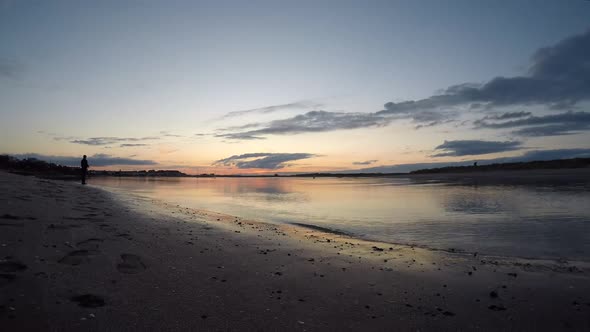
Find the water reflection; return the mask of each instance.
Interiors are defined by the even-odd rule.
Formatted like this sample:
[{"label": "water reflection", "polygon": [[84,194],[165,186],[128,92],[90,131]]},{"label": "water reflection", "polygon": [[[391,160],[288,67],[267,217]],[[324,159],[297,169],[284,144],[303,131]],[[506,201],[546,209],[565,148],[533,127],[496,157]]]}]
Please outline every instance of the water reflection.
[{"label": "water reflection", "polygon": [[512,180],[508,183],[492,184],[487,181],[458,181],[440,180],[435,182],[403,178],[368,178],[364,179],[338,178],[209,178],[205,179],[187,178],[155,179],[104,178],[92,179],[94,183],[113,189],[166,200],[186,206],[216,211],[269,222],[309,224],[381,241],[419,244],[439,248],[451,247],[500,255],[580,259],[590,260],[590,208],[590,190],[586,183],[570,182],[566,185],[551,183],[547,185],[519,184]]},{"label": "water reflection", "polygon": [[272,202],[288,201],[301,200],[305,200],[306,198],[303,192],[298,192],[286,181],[282,181],[276,178],[236,178],[235,181],[224,181],[224,179],[205,179],[206,183],[199,179],[196,184],[204,184],[207,186],[211,186],[217,190],[221,191],[226,195],[241,197],[245,199],[262,200]]},{"label": "water reflection", "polygon": [[472,190],[471,192],[460,192],[454,193],[446,198],[442,203],[446,211],[452,213],[479,214],[497,214],[509,209],[504,198],[496,194],[485,191]]}]

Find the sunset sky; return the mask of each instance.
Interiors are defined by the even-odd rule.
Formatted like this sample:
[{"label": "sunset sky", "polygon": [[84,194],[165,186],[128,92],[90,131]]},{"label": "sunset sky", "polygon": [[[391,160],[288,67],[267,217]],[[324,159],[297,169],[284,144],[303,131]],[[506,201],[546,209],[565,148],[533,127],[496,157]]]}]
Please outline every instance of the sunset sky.
[{"label": "sunset sky", "polygon": [[305,172],[358,170],[373,171],[405,171],[429,165],[491,160],[522,160],[564,158],[590,155],[590,0],[526,1],[455,1],[0,1],[0,153],[77,165],[82,154],[88,155],[92,169],[178,169],[191,173]]}]

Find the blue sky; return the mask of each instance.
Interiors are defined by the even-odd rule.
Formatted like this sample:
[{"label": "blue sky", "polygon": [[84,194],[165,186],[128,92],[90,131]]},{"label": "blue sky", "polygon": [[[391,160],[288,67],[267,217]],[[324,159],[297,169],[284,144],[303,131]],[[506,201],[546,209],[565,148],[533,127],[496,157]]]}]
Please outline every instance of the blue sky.
[{"label": "blue sky", "polygon": [[[436,104],[435,108],[399,112],[399,102],[426,100],[442,93],[450,87],[467,83],[483,85],[497,77],[528,77],[536,59],[530,58],[541,48],[589,32],[590,1],[563,1],[233,1],[98,1],[2,1],[0,10],[0,152],[16,154],[33,153],[49,156],[99,155],[151,161],[164,168],[173,166],[194,171],[244,172],[273,170],[302,171],[354,169],[367,160],[374,166],[432,162],[455,162],[467,159],[509,157],[532,150],[587,149],[587,128],[579,125],[575,133],[539,135],[514,134],[517,130],[530,128],[524,124],[513,127],[494,127],[489,118],[505,113],[531,113],[517,119],[586,111],[587,95],[577,99],[566,108],[554,108],[556,100],[517,101],[503,105],[488,99]],[[467,151],[477,151],[478,140],[486,154],[466,155],[443,148],[476,144]],[[229,158],[255,154],[239,164],[218,162]],[[485,110],[464,106],[474,102],[491,103]],[[251,162],[271,156],[273,161],[267,169],[264,162]],[[227,113],[254,110],[229,117]],[[90,140],[94,138],[118,138],[109,140]],[[468,141],[453,145],[445,142]],[[543,117],[546,124],[556,125]]]}]

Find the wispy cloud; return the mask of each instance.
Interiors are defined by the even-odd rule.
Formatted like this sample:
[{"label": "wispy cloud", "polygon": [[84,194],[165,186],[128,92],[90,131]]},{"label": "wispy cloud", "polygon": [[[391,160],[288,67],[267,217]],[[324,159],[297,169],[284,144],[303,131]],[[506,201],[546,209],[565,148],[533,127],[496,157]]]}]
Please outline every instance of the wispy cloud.
[{"label": "wispy cloud", "polygon": [[[157,162],[150,160],[145,160],[121,157],[117,157],[106,154],[96,154],[88,157],[88,160],[91,166],[107,166],[122,165],[131,166],[152,165],[156,165]],[[76,157],[72,156],[62,156],[46,155],[34,153],[28,153],[24,154],[18,154],[13,156],[20,159],[27,158],[34,158],[45,161],[67,166],[79,166],[80,164],[81,156]]]},{"label": "wispy cloud", "polygon": [[526,117],[532,115],[532,113],[530,112],[520,111],[518,112],[509,112],[498,114],[488,115],[477,121],[494,120],[506,120]]},{"label": "wispy cloud", "polygon": [[311,158],[317,155],[306,153],[246,153],[248,154],[236,155],[223,159],[215,161],[212,165],[223,166],[234,166],[240,169],[281,169],[289,165],[286,163],[293,161]]},{"label": "wispy cloud", "polygon": [[305,101],[299,101],[292,103],[268,106],[259,108],[244,110],[230,112],[226,114],[222,117],[224,119],[236,117],[243,116],[251,114],[265,114],[277,112],[282,111],[307,109],[320,107],[322,105],[313,102]]},{"label": "wispy cloud", "polygon": [[495,129],[514,128],[523,128],[513,131],[513,134],[521,136],[545,136],[568,135],[573,134],[590,129],[590,113],[586,112],[566,112],[562,113],[540,116],[531,116],[524,118],[515,120],[500,122],[487,121],[485,118],[474,122],[478,128],[491,128]]},{"label": "wispy cloud", "polygon": [[67,141],[71,143],[76,144],[95,146],[103,146],[119,144],[120,147],[146,146],[149,144],[143,143],[146,141],[161,140],[165,138],[175,138],[186,137],[178,134],[174,134],[168,131],[160,131],[158,135],[139,137],[123,137],[111,136],[89,137],[66,136],[48,132],[42,131],[36,131],[40,134],[47,135],[57,141]]},{"label": "wispy cloud", "polygon": [[442,94],[423,99],[396,103],[390,102],[385,105],[385,109],[377,114],[406,114],[470,104],[474,107],[496,107],[520,105],[546,105],[553,108],[562,108],[571,107],[581,101],[590,100],[590,30],[582,34],[567,38],[552,46],[539,49],[532,57],[530,66],[527,75],[512,77],[497,77],[484,84],[465,83],[449,87]]},{"label": "wispy cloud", "polygon": [[142,147],[149,146],[148,144],[138,143],[137,144],[131,143],[127,143],[125,144],[120,144],[120,147]]},{"label": "wispy cloud", "polygon": [[361,161],[353,162],[353,165],[369,165],[374,163],[378,161],[379,160],[369,160],[365,161]]},{"label": "wispy cloud", "polygon": [[582,148],[576,149],[561,149],[539,150],[535,150],[526,152],[520,156],[509,158],[507,162],[522,161],[547,160],[559,159],[582,158],[590,158],[590,149]]},{"label": "wispy cloud", "polygon": [[455,140],[453,141],[446,141],[442,144],[436,147],[435,150],[442,151],[431,156],[434,157],[461,156],[474,155],[478,155],[502,152],[517,150],[521,148],[522,142],[516,141],[494,141],[472,140]]},{"label": "wispy cloud", "polygon": [[476,161],[481,165],[512,162],[523,162],[539,160],[552,160],[559,159],[582,158],[590,158],[590,148],[581,148],[579,149],[564,149],[536,150],[528,151],[518,156],[512,157],[507,157],[488,159],[474,159],[455,162],[441,162],[423,163],[405,164],[387,165],[374,167],[364,168],[357,170],[353,170],[341,171],[341,173],[353,172],[366,173],[404,173],[420,169],[453,166],[463,166],[470,165]]},{"label": "wispy cloud", "polygon": [[172,137],[177,138],[184,137],[183,135],[175,134],[172,133],[168,131],[160,131],[160,135],[163,137]]},{"label": "wispy cloud", "polygon": [[533,137],[546,136],[555,136],[570,135],[579,133],[590,129],[590,125],[587,123],[578,123],[574,124],[561,124],[533,127],[524,128],[511,132],[515,135]]},{"label": "wispy cloud", "polygon": [[[83,139],[74,139],[69,141],[70,143],[86,145],[97,146],[107,145],[119,143],[124,142],[139,142],[149,140],[157,140],[161,137],[153,136],[148,137],[141,137],[137,138],[129,137],[94,137]],[[63,137],[56,137],[55,140],[63,140]]]},{"label": "wispy cloud", "polygon": [[[382,116],[378,116],[373,113],[351,113],[318,111],[313,111],[289,118],[260,124],[248,124],[240,128],[263,127],[258,129],[217,134],[216,136],[226,138],[243,140],[262,139],[267,135],[284,135],[315,132],[322,132],[343,129],[350,129],[383,126],[387,125],[392,120]],[[236,127],[224,129],[223,131],[232,130]]]}]

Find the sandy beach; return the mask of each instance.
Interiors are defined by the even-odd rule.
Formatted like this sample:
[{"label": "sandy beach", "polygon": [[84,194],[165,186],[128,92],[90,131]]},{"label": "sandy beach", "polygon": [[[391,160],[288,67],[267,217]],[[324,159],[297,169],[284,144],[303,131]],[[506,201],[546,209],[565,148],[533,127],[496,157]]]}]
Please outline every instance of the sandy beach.
[{"label": "sandy beach", "polygon": [[583,331],[590,330],[590,268],[587,262],[547,261],[483,256],[477,253],[435,251],[422,248],[364,241],[307,227],[272,225],[207,211],[191,209],[145,198],[110,193],[99,188],[71,182],[52,181],[0,172],[0,329],[4,331],[58,331],[73,330],[96,331],[395,331],[487,330],[550,331],[562,330]]}]

